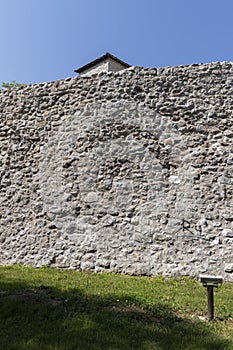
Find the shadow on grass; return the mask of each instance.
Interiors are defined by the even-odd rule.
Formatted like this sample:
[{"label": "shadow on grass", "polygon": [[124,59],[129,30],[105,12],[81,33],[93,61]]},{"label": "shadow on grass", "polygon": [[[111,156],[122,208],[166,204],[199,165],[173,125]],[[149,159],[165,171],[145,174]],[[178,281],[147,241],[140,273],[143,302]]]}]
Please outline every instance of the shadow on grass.
[{"label": "shadow on grass", "polygon": [[147,350],[151,349],[164,350],[201,350],[230,349],[229,343],[211,332],[207,324],[188,320],[175,315],[171,309],[161,304],[149,309],[132,296],[119,299],[114,295],[106,298],[95,295],[84,295],[79,289],[63,293],[59,290],[48,286],[38,286],[30,289],[26,284],[0,281],[0,349],[9,350],[48,350],[69,350],[74,349],[87,350]]}]

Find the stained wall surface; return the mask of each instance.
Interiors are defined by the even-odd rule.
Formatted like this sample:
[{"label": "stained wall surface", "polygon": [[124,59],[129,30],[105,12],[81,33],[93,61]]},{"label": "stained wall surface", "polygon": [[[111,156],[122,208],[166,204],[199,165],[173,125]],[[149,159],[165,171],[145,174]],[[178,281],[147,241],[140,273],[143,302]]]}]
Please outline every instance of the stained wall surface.
[{"label": "stained wall surface", "polygon": [[0,91],[0,265],[19,263],[38,267],[45,265],[91,271],[112,271],[138,275],[182,275],[197,276],[201,273],[222,274],[225,279],[233,281],[233,141],[233,63],[224,62],[208,64],[161,68],[146,68],[134,67],[115,73],[102,73],[88,77],[69,78],[65,80]]}]

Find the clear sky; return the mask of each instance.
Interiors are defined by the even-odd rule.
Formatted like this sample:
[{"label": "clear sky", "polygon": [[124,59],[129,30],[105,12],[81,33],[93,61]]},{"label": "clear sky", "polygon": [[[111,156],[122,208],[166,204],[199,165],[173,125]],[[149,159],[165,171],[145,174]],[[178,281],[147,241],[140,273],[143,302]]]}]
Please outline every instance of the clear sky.
[{"label": "clear sky", "polygon": [[107,52],[111,53],[130,64],[148,67],[161,67],[165,66],[222,61],[233,61],[233,0],[0,0],[0,42],[1,46],[0,65],[0,82],[4,81],[9,82],[13,80],[24,83],[30,83],[50,81],[76,75],[74,70]]}]

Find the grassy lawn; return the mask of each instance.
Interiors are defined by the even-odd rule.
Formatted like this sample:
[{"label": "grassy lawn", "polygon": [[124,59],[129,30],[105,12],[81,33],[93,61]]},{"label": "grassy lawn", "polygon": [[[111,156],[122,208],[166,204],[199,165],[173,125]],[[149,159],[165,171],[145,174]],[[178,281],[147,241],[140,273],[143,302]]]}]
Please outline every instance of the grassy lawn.
[{"label": "grassy lawn", "polygon": [[215,290],[215,312],[216,320],[209,322],[204,320],[207,310],[207,302],[206,291],[198,281],[186,278],[176,278],[168,279],[161,277],[152,278],[144,277],[134,277],[112,274],[94,274],[52,269],[36,269],[19,266],[0,267],[0,350],[124,350],[233,350],[233,283],[224,283],[222,287]]}]

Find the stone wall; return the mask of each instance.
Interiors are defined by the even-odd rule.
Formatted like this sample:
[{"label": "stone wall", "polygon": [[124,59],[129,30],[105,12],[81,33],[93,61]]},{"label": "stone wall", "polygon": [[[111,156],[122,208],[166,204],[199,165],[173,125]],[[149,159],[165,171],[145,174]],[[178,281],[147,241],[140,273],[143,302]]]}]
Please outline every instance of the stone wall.
[{"label": "stone wall", "polygon": [[107,73],[108,72],[117,72],[122,70],[126,68],[125,67],[124,65],[117,62],[111,58],[106,58],[106,59],[101,61],[97,63],[92,66],[92,65],[81,72],[80,73],[80,77],[89,77],[95,74],[95,75],[99,74],[103,72]]},{"label": "stone wall", "polygon": [[126,68],[121,64],[117,62],[110,58],[109,61],[109,67],[108,71],[111,72],[117,72],[122,70]]},{"label": "stone wall", "polygon": [[208,64],[161,68],[157,69],[133,67],[117,73],[103,73],[89,77],[80,77],[8,90],[0,91],[0,144],[1,148],[0,165],[0,264],[21,263],[38,267],[46,265],[80,270],[120,272],[130,274],[163,275],[184,275],[197,276],[201,273],[222,274],[226,280],[233,281],[233,204],[232,200],[233,182],[233,112],[233,63]]},{"label": "stone wall", "polygon": [[105,60],[100,62],[91,67],[86,69],[82,72],[80,74],[80,78],[81,76],[84,77],[84,76],[88,77],[94,74],[98,74],[102,72],[108,72],[109,70],[109,63],[107,59]]}]

